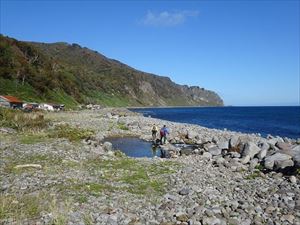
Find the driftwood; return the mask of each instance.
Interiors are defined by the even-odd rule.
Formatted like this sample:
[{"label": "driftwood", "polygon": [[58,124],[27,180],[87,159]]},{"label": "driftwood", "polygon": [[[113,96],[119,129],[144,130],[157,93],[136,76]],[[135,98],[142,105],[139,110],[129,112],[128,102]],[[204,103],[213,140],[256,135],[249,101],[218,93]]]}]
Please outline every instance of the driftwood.
[{"label": "driftwood", "polygon": [[40,169],[43,167],[39,164],[24,164],[22,165],[18,165],[14,167],[15,169],[28,168],[35,168]]}]

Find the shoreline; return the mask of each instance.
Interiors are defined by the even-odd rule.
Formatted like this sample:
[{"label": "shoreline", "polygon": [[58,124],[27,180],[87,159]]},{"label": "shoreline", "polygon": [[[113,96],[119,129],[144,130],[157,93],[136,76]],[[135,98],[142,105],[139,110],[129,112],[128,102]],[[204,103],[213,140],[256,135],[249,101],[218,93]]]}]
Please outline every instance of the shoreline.
[{"label": "shoreline", "polygon": [[[267,138],[268,136],[272,136],[277,137],[294,139],[295,140],[300,139],[300,132],[297,137],[295,129],[285,133],[287,133],[292,132],[290,136],[288,136],[288,134],[284,135],[280,134],[273,134],[271,130],[267,131],[262,130],[264,129],[259,129],[257,132],[253,131],[247,131],[246,132],[245,127],[239,127],[240,131],[236,130],[234,127],[230,127],[218,128],[208,127],[204,125],[199,124],[190,122],[187,121],[187,123],[195,125],[199,125],[199,126],[208,128],[209,129],[216,129],[224,131],[229,131],[242,133],[247,134],[251,134],[258,135],[262,137]],[[194,108],[219,108],[217,107],[167,107],[152,107],[130,108],[126,107],[126,109],[131,110],[131,111],[143,114],[143,112],[139,112],[139,110],[141,110],[145,109],[145,110],[149,109],[151,111],[152,109],[155,115],[155,109],[175,109],[177,108],[182,109],[187,108],[185,109]],[[230,106],[229,108],[265,108],[265,106]],[[168,121],[181,123],[181,121],[169,120]],[[300,110],[300,106],[282,106],[285,107],[299,107]],[[281,106],[274,106],[277,107],[283,107]],[[221,123],[220,123],[216,125],[221,125]],[[266,106],[269,107],[274,107],[272,106]],[[144,115],[146,118],[147,116],[148,115]],[[151,115],[148,116],[148,117],[152,117]],[[157,117],[153,117],[154,118],[156,118]],[[262,126],[262,124],[259,125]],[[275,126],[274,129],[276,128]]]},{"label": "shoreline", "polygon": [[[291,139],[278,137],[268,139],[253,135],[207,128],[191,124],[173,122],[147,117],[123,108],[106,108],[98,110],[90,110],[50,113],[44,113],[45,119],[51,121],[51,126],[45,130],[29,133],[19,132],[7,129],[8,133],[3,133],[5,128],[0,129],[0,150],[2,155],[0,171],[2,175],[0,182],[1,191],[0,206],[3,213],[0,222],[5,225],[14,224],[52,224],[59,220],[71,225],[83,224],[110,225],[124,224],[129,225],[169,225],[182,224],[205,225],[218,224],[222,225],[259,224],[280,221],[284,224],[300,224],[300,174],[295,169],[300,161],[300,144]],[[151,140],[151,128],[154,123],[159,127],[166,124],[170,131],[168,138],[169,143],[161,146],[169,158],[132,158],[112,149],[111,143],[103,141],[105,137],[116,135],[135,135],[144,140]],[[171,143],[199,143],[196,149],[176,147]],[[89,135],[76,141],[69,140],[67,135],[75,136],[83,134]],[[56,131],[65,136],[50,138],[46,136]]]}]

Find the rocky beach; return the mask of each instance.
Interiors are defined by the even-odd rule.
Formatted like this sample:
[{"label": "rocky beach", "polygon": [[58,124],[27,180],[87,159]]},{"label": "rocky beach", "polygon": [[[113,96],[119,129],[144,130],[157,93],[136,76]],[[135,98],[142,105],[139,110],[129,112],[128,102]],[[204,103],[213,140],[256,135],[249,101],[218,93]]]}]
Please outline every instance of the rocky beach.
[{"label": "rocky beach", "polygon": [[[1,189],[0,204],[0,224],[54,224],[87,225],[91,224],[170,225],[180,224],[199,225],[258,225],[263,224],[274,225],[289,224],[300,225],[300,139],[292,139],[284,137],[262,137],[256,134],[250,134],[206,128],[197,125],[178,123],[146,117],[123,108],[107,108],[87,110],[45,113],[37,115],[27,114],[33,117],[41,118],[47,122],[47,126],[37,129],[25,130],[0,126],[0,170],[1,176],[0,185]],[[125,156],[122,152],[113,150],[111,143],[104,141],[108,137],[119,137],[132,136],[151,142],[151,129],[154,123],[159,127],[166,125],[170,130],[167,144],[161,146],[164,158],[132,158]]]}]

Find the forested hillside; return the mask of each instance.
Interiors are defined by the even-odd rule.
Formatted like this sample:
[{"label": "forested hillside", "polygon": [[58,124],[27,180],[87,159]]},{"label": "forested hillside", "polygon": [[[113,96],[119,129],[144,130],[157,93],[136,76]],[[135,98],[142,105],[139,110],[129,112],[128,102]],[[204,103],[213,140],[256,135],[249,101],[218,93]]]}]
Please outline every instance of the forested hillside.
[{"label": "forested hillside", "polygon": [[223,101],[216,93],[197,87],[189,87],[176,84],[167,77],[159,76],[139,71],[115,60],[106,57],[95,51],[82,47],[77,44],[70,44],[61,42],[51,44],[27,42],[20,41],[0,35],[0,94],[7,94],[14,95],[26,101],[46,101],[59,103],[63,103],[69,106],[91,103],[113,106],[162,106],[223,105]]}]

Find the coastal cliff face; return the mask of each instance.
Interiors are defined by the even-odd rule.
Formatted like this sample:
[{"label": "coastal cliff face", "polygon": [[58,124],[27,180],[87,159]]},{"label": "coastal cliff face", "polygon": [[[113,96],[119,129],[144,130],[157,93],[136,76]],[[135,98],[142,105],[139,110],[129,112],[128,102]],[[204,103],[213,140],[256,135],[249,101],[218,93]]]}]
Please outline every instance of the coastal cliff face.
[{"label": "coastal cliff face", "polygon": [[0,76],[1,82],[0,86],[1,94],[11,94],[28,101],[42,101],[46,100],[71,105],[92,103],[113,106],[222,106],[224,101],[214,92],[198,87],[189,87],[185,85],[179,85],[173,82],[170,78],[142,72],[128,66],[116,60],[110,59],[97,52],[81,46],[77,44],[70,44],[61,42],[51,44],[31,42],[22,42],[8,37],[0,36],[0,57],[1,63]]}]

